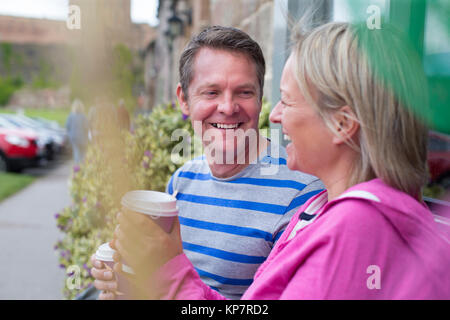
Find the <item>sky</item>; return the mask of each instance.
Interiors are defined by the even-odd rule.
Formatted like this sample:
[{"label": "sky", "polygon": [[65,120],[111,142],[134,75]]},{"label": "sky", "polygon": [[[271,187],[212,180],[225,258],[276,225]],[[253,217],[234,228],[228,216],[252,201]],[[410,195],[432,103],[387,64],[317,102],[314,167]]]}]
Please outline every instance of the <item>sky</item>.
[{"label": "sky", "polygon": [[[68,15],[68,6],[69,0],[0,0],[0,15],[10,15],[28,17],[53,19],[58,20],[65,20]],[[158,23],[156,16],[157,6],[158,0],[131,0],[131,18],[133,22],[140,23],[147,23],[154,26]]]}]

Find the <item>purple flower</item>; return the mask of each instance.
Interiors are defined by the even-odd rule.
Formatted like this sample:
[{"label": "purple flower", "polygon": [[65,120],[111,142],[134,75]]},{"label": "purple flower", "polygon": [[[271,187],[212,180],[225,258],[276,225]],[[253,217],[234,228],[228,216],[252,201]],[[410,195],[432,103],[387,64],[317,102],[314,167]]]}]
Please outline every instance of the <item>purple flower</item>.
[{"label": "purple flower", "polygon": [[149,168],[149,164],[147,162],[143,161],[142,164],[143,168],[148,169]]},{"label": "purple flower", "polygon": [[65,269],[65,265],[63,264],[59,264],[59,268],[64,269]]},{"label": "purple flower", "polygon": [[185,121],[189,118],[189,116],[183,113],[182,117],[184,122]]},{"label": "purple flower", "polygon": [[150,158],[152,158],[153,155],[152,155],[151,151],[147,150],[144,152],[144,155]]},{"label": "purple flower", "polygon": [[80,166],[78,165],[74,165],[73,168],[73,172],[76,173],[80,171]]},{"label": "purple flower", "polygon": [[82,202],[85,203],[86,203],[87,199],[86,195],[84,198],[83,196]]},{"label": "purple flower", "polygon": [[83,268],[88,271],[90,270],[86,263],[84,265],[83,263]]},{"label": "purple flower", "polygon": [[66,257],[66,252],[65,251],[61,251],[61,254],[60,252],[61,257],[64,257],[62,258]]},{"label": "purple flower", "polygon": [[57,212],[54,216],[55,219],[58,219],[60,216],[59,212],[58,214]]}]

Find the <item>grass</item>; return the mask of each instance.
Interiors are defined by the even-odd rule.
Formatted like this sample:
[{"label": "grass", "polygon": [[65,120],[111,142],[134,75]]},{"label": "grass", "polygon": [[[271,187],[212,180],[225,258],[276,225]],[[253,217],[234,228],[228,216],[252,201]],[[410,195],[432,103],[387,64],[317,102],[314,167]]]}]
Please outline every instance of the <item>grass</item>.
[{"label": "grass", "polygon": [[6,198],[19,191],[27,186],[35,180],[35,178],[31,176],[21,174],[7,173],[0,173],[0,202]]},{"label": "grass", "polygon": [[[65,127],[65,123],[68,116],[70,112],[70,109],[25,109],[24,111],[26,116],[35,117],[39,117],[50,120],[56,121],[61,127]],[[6,109],[0,109],[0,113],[16,113],[14,110]]]}]

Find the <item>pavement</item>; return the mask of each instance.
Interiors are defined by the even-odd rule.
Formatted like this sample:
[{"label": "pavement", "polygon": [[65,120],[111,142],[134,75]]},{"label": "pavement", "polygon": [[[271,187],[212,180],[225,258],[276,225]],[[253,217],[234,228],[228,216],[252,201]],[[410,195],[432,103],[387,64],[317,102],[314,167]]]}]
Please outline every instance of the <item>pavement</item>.
[{"label": "pavement", "polygon": [[62,289],[65,284],[65,270],[59,268],[58,258],[53,248],[57,240],[64,237],[57,227],[54,214],[71,204],[68,186],[68,181],[72,166],[72,161],[57,160],[43,167],[27,170],[23,172],[38,177],[31,185],[12,196],[0,202],[0,299],[27,300],[41,299],[46,300],[56,300],[63,299]]}]

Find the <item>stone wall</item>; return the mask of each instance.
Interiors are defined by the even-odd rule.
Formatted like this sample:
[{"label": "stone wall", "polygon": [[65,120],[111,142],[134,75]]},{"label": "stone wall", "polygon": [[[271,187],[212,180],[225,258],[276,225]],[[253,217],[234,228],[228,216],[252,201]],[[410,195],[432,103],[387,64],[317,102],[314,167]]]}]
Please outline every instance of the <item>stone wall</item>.
[{"label": "stone wall", "polygon": [[66,86],[58,89],[44,89],[38,90],[26,89],[22,89],[15,92],[11,98],[7,107],[14,110],[21,109],[43,109],[51,109],[66,108],[70,106],[70,88]]}]

